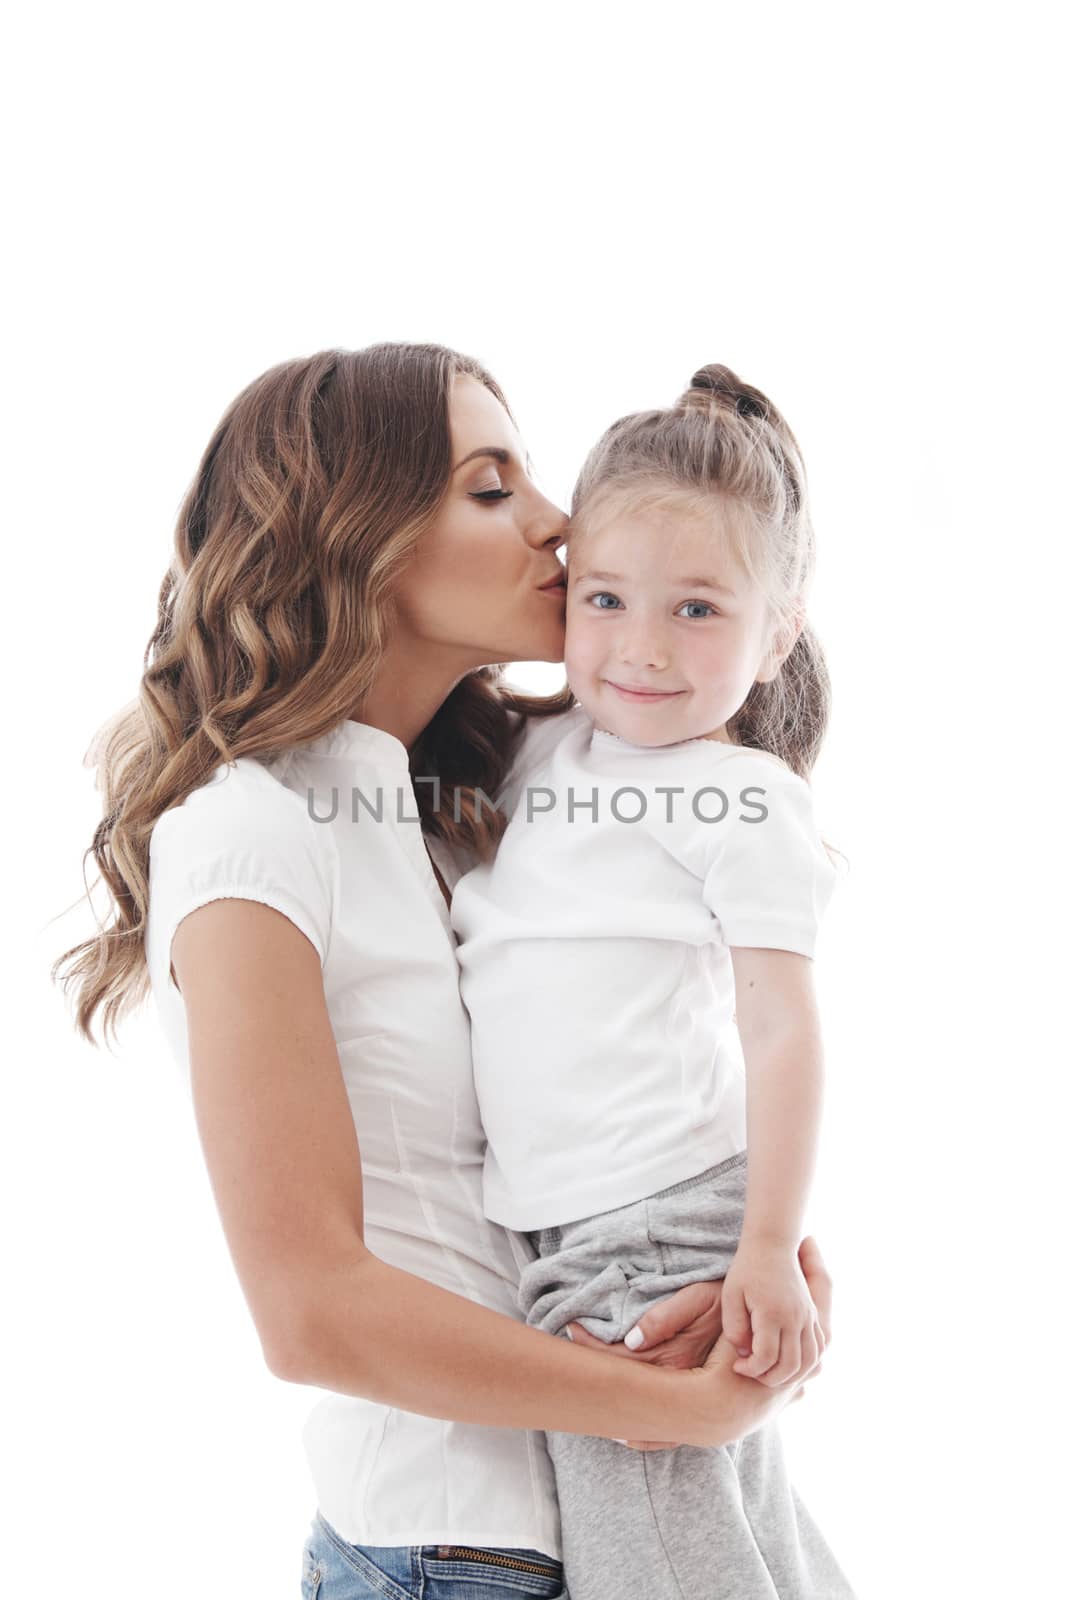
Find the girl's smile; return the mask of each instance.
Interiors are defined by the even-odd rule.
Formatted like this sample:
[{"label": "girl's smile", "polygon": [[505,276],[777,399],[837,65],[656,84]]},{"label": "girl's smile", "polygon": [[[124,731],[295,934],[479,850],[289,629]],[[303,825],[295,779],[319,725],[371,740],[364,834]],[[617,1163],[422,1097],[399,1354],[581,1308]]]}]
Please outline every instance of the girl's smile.
[{"label": "girl's smile", "polygon": [[632,702],[659,702],[685,692],[684,690],[670,691],[659,691],[628,686],[606,679],[605,682],[623,698]]}]

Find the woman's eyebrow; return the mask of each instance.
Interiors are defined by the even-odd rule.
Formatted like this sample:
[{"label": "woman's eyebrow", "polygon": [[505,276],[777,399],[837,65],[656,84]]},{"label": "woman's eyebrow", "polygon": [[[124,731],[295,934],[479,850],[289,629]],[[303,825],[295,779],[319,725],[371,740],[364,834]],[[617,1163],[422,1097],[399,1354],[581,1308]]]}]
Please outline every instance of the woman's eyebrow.
[{"label": "woman's eyebrow", "polygon": [[[508,465],[512,460],[511,453],[506,449],[499,447],[481,447],[471,452],[452,469],[453,473],[473,459],[480,457],[490,457],[502,465]],[[531,466],[529,454],[528,453],[526,467],[528,474]]]}]

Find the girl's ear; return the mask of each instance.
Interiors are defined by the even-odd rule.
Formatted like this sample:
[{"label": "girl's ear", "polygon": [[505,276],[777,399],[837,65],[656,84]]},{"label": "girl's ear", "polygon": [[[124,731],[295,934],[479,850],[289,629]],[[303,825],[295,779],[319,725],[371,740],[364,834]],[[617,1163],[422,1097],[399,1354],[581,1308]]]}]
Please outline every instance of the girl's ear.
[{"label": "girl's ear", "polygon": [[774,629],[771,642],[756,674],[756,682],[770,682],[775,678],[791,652],[807,620],[804,608],[799,606]]}]

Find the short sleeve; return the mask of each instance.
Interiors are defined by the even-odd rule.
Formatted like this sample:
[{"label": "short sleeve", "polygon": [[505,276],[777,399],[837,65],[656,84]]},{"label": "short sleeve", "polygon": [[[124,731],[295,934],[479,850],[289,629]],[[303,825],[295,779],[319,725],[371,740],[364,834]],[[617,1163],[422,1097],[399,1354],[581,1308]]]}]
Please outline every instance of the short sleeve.
[{"label": "short sleeve", "polygon": [[152,984],[170,984],[171,943],[178,925],[191,911],[219,898],[249,899],[272,907],[287,917],[309,940],[324,965],[328,952],[336,886],[336,846],[327,824],[314,821],[300,796],[253,758],[243,758],[218,768],[211,779],[157,819],[150,838],[149,883],[146,952]]},{"label": "short sleeve", "polygon": [[[729,807],[721,820],[704,823],[705,841],[702,900],[716,919],[725,945],[780,949],[813,956],[818,928],[833,893],[837,874],[817,829],[810,785],[795,773],[765,756],[744,752],[723,761],[716,783]],[[723,805],[717,795],[702,802],[702,814],[714,818]]]}]

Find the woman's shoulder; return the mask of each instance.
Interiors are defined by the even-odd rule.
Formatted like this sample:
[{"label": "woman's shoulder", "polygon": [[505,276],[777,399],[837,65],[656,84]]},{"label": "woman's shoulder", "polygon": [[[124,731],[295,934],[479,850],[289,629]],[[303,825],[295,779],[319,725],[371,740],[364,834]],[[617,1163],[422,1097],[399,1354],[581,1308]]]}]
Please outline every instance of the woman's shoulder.
[{"label": "woman's shoulder", "polygon": [[205,782],[195,788],[157,818],[150,835],[149,852],[152,863],[176,853],[187,862],[201,852],[216,853],[224,848],[246,855],[331,854],[332,837],[329,828],[317,824],[302,795],[284,783],[268,762],[246,756],[219,765]]},{"label": "woman's shoulder", "polygon": [[263,902],[282,912],[305,933],[324,961],[338,904],[337,847],[330,828],[314,821],[301,795],[286,785],[267,763],[252,757],[240,757],[215,769],[208,779],[157,818],[149,839],[149,885],[146,951],[154,981],[165,978],[171,939],[180,921],[191,911],[217,898],[240,898]]}]

